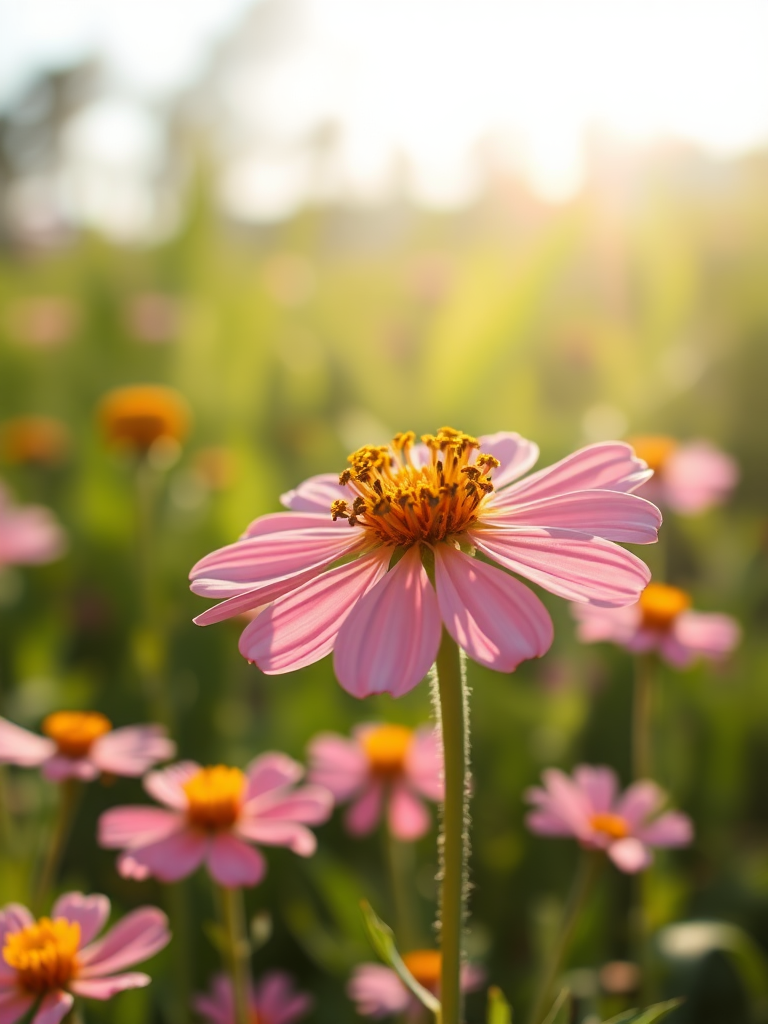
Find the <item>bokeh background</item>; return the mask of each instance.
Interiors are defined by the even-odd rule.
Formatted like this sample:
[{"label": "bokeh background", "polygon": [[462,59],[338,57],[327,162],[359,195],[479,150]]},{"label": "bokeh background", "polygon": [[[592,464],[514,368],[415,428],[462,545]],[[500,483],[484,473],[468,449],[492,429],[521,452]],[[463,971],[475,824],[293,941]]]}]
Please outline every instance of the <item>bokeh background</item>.
[{"label": "bokeh background", "polygon": [[[764,1020],[768,1003],[768,639],[768,432],[764,426],[768,369],[768,84],[763,53],[768,16],[765,3],[518,3],[357,0],[25,0],[0,2],[0,422],[31,413],[59,419],[66,442],[53,465],[26,465],[6,442],[0,474],[19,500],[51,505],[69,532],[69,554],[50,567],[3,571],[0,581],[0,713],[30,728],[58,707],[95,707],[122,725],[159,713],[152,672],[163,679],[168,715],[183,757],[236,764],[274,748],[301,758],[312,734],[378,719],[418,724],[430,716],[428,689],[359,704],[336,685],[329,660],[286,677],[264,677],[237,654],[238,622],[200,629],[190,622],[205,604],[187,592],[186,572],[201,555],[236,538],[252,518],[279,508],[278,495],[308,475],[343,468],[348,451],[401,430],[431,431],[446,423],[473,433],[516,430],[540,443],[543,465],[588,442],[644,432],[708,439],[737,457],[742,482],[727,506],[690,519],[668,516],[660,549],[643,553],[660,577],[693,591],[697,607],[733,613],[745,629],[739,653],[720,669],[662,670],[655,738],[659,780],[697,823],[691,850],[660,858],[649,882],[654,926],[713,919],[738,926],[739,932],[697,928],[665,965],[664,991],[690,997],[676,1019],[700,1023]],[[549,764],[608,763],[629,779],[630,659],[618,649],[578,647],[565,604],[543,595],[557,626],[549,656],[506,677],[471,666],[475,785],[471,953],[515,1002],[526,1002],[534,956],[555,922],[578,852],[568,843],[533,839],[524,832],[522,792]],[[273,850],[268,881],[247,895],[263,944],[254,964],[289,967],[317,997],[316,1022],[356,1020],[343,986],[354,964],[370,958],[357,906],[364,895],[387,917],[391,909],[381,838],[352,842],[336,819],[320,830],[320,851],[310,862]],[[105,444],[95,414],[100,399],[111,386],[149,382],[172,385],[190,403],[194,427],[180,449],[155,460],[151,567],[154,609],[150,625],[140,612],[134,467]],[[92,839],[99,810],[140,797],[140,785],[89,788],[61,877],[74,887],[108,892],[122,909],[165,896],[154,885],[123,882]],[[570,960],[584,1016],[596,1010],[597,967],[628,956],[626,879],[607,871]],[[52,792],[28,772],[8,779],[14,828],[0,856],[0,904],[24,895]],[[115,1021],[184,1020],[169,971],[159,970],[152,988],[88,1010],[89,1017]],[[199,990],[218,961],[202,923],[214,917],[203,876],[182,885],[194,927],[184,938],[191,977]],[[422,945],[429,942],[435,895],[434,834],[409,851],[413,915]],[[482,999],[473,996],[469,1020],[481,1020]]]}]

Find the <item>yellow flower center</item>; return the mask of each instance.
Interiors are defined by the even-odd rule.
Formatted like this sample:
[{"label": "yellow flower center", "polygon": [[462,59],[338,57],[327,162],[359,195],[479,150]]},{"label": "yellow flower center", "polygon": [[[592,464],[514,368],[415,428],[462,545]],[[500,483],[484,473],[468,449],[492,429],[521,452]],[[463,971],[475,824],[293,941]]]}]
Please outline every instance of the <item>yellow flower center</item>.
[{"label": "yellow flower center", "polygon": [[400,725],[387,724],[372,729],[364,734],[360,739],[365,753],[368,758],[371,770],[375,775],[392,776],[403,772],[406,757],[412,742],[413,733],[411,729]]},{"label": "yellow flower center", "polygon": [[648,467],[658,474],[662,473],[668,459],[677,447],[677,442],[672,438],[662,435],[647,435],[629,438],[628,442],[634,448],[636,455],[647,463]]},{"label": "yellow flower center", "polygon": [[340,474],[340,484],[349,486],[356,495],[351,505],[345,500],[337,500],[330,506],[333,519],[346,518],[351,526],[360,525],[371,529],[382,543],[393,546],[410,546],[418,542],[435,543],[452,534],[460,534],[477,521],[480,506],[493,490],[489,474],[500,464],[496,457],[480,453],[470,465],[470,458],[480,444],[474,437],[444,426],[434,435],[422,435],[422,440],[430,451],[430,461],[424,466],[415,466],[410,456],[415,437],[412,431],[396,435],[390,446],[365,446],[349,456],[350,468]]},{"label": "yellow flower center", "polygon": [[80,925],[63,918],[52,919],[45,917],[25,927],[20,931],[6,935],[6,943],[2,950],[3,960],[17,972],[19,985],[29,992],[40,993],[65,986],[76,975],[77,965],[76,955],[80,941]]},{"label": "yellow flower center", "polygon": [[598,831],[602,832],[614,839],[621,839],[627,837],[630,831],[627,822],[619,815],[611,813],[597,813],[592,816],[590,820],[592,827]]},{"label": "yellow flower center", "polygon": [[110,442],[145,453],[160,437],[179,442],[183,441],[189,430],[189,410],[182,396],[172,389],[156,385],[138,385],[114,389],[105,396],[100,405],[99,414],[103,431]]},{"label": "yellow flower center", "polygon": [[441,953],[436,950],[417,950],[404,954],[402,958],[409,971],[418,983],[430,991],[435,992],[439,985],[441,973]]},{"label": "yellow flower center", "polygon": [[691,606],[691,598],[685,591],[673,586],[657,583],[650,583],[640,595],[639,603],[642,615],[642,625],[646,628],[661,630],[669,629],[676,617]]},{"label": "yellow flower center", "polygon": [[108,718],[99,712],[65,711],[58,711],[47,716],[42,723],[42,732],[56,742],[60,754],[72,758],[85,757],[96,739],[112,730],[112,724]]},{"label": "yellow flower center", "polygon": [[208,830],[217,830],[229,828],[238,819],[246,782],[244,773],[237,768],[218,765],[201,769],[182,785],[188,799],[187,816],[190,823]]}]

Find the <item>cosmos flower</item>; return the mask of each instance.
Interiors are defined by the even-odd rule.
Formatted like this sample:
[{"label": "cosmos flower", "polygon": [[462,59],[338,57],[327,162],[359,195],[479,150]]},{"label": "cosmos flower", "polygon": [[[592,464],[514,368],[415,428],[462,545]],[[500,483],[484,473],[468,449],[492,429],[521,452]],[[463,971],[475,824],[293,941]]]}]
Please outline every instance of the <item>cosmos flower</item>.
[{"label": "cosmos flower", "polygon": [[590,446],[520,481],[539,456],[537,446],[516,434],[501,433],[476,439],[447,427],[415,444],[413,433],[397,435],[390,447],[363,447],[348,458],[351,465],[338,479],[330,474],[313,477],[281,497],[292,512],[266,515],[253,522],[240,540],[203,558],[191,570],[193,592],[223,601],[194,620],[207,625],[269,604],[246,628],[240,639],[240,652],[268,674],[294,671],[334,651],[334,669],[342,686],[357,697],[383,691],[398,696],[415,687],[435,661],[443,626],[473,660],[500,671],[511,672],[522,660],[543,655],[553,639],[552,621],[540,599],[506,570],[514,571],[564,598],[610,606],[635,603],[650,575],[644,563],[614,542],[650,543],[656,540],[661,517],[655,506],[629,492],[648,479],[649,471],[625,443],[607,443]]},{"label": "cosmos flower", "polygon": [[190,428],[190,413],[186,401],[178,392],[171,388],[159,385],[134,385],[112,389],[102,399],[98,409],[100,423],[106,439],[112,444],[143,455],[158,441],[179,445],[186,437]]},{"label": "cosmos flower", "polygon": [[[359,1014],[377,1019],[404,1013],[409,1020],[417,1019],[425,1013],[423,1006],[404,984],[393,969],[378,963],[363,963],[356,967],[348,984],[347,991]],[[405,953],[402,958],[407,968],[418,983],[438,997],[441,968],[441,954],[438,950],[425,949]],[[477,966],[466,964],[462,966],[461,987],[464,992],[473,991],[481,985],[486,973]]]},{"label": "cosmos flower", "polygon": [[61,557],[66,549],[66,534],[51,511],[45,507],[36,505],[14,506],[6,489],[0,483],[0,568],[5,565],[42,564],[54,561]]},{"label": "cosmos flower", "polygon": [[572,604],[572,612],[578,623],[577,633],[580,640],[587,643],[605,641],[613,642],[634,653],[654,651],[675,668],[687,668],[698,656],[720,661],[738,645],[741,632],[737,622],[726,614],[698,612],[691,609],[691,596],[682,590],[666,584],[650,583],[636,604],[621,608],[600,608]]},{"label": "cosmos flower", "polygon": [[245,771],[222,765],[203,767],[188,760],[148,774],[143,780],[146,791],[165,807],[127,806],[112,808],[101,815],[97,837],[102,847],[124,850],[118,859],[118,870],[124,877],[143,879],[152,876],[164,882],[174,882],[194,872],[204,861],[214,881],[225,887],[254,886],[262,880],[267,869],[263,855],[251,843],[285,846],[302,856],[311,856],[316,850],[316,836],[305,826],[321,824],[329,818],[333,803],[330,792],[313,784],[293,789],[303,774],[303,767],[282,753],[266,753],[254,759]]},{"label": "cosmos flower", "polygon": [[[312,996],[295,990],[292,976],[280,971],[269,971],[258,982],[250,986],[249,1003],[253,1024],[292,1024],[306,1015],[313,1005]],[[194,1010],[211,1024],[236,1024],[233,990],[231,981],[225,974],[218,974],[213,979],[209,993],[196,995],[193,1001]]]},{"label": "cosmos flower", "polygon": [[25,906],[13,903],[0,908],[0,1019],[3,1024],[15,1024],[40,1000],[31,1024],[58,1024],[70,1010],[76,996],[104,1001],[127,989],[144,987],[150,983],[150,976],[139,972],[117,973],[153,956],[167,945],[170,939],[166,915],[155,907],[143,907],[129,913],[102,938],[94,941],[109,917],[110,901],[105,895],[85,896],[77,891],[61,895],[53,907],[51,916],[35,920]]},{"label": "cosmos flower", "polygon": [[646,461],[655,474],[642,488],[640,493],[648,499],[683,515],[692,515],[725,502],[739,479],[738,465],[732,457],[705,441],[681,443],[667,436],[642,436],[629,439],[638,457]]},{"label": "cosmos flower", "polygon": [[524,798],[535,807],[527,816],[526,824],[535,834],[552,837],[574,837],[584,848],[604,851],[622,872],[635,873],[648,867],[654,858],[650,847],[682,847],[690,844],[693,838],[693,826],[687,815],[676,811],[662,811],[667,796],[653,781],[645,780],[634,783],[619,797],[617,775],[610,767],[581,765],[576,767],[571,778],[558,769],[546,769],[542,775],[544,786],[528,788]]},{"label": "cosmos flower", "polygon": [[415,731],[401,725],[389,724],[375,725],[369,724],[356,727],[351,739],[333,733],[324,733],[314,737],[309,746],[310,780],[330,790],[337,802],[353,801],[345,816],[346,828],[354,835],[365,835],[373,830],[381,818],[385,800],[389,830],[396,838],[407,841],[418,839],[429,829],[431,820],[422,798],[434,801],[443,800],[442,765],[437,734],[428,726]]},{"label": "cosmos flower", "polygon": [[47,716],[42,723],[42,737],[0,717],[0,762],[25,767],[41,767],[44,777],[59,782],[69,777],[90,782],[102,774],[132,777],[140,776],[157,763],[175,756],[176,745],[166,736],[164,727],[152,724],[129,726],[113,729],[110,720],[98,711],[57,711]]}]

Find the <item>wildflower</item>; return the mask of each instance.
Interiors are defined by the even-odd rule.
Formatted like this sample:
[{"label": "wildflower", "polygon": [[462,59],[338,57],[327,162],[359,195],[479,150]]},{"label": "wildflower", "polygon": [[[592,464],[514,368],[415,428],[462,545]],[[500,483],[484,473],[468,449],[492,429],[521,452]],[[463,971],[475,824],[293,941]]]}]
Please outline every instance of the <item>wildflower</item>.
[{"label": "wildflower", "polygon": [[[364,963],[355,968],[347,988],[348,995],[356,1005],[359,1014],[376,1018],[405,1013],[409,1019],[418,1018],[423,1012],[422,1005],[404,984],[393,969],[377,963]],[[436,950],[413,950],[402,957],[407,968],[418,983],[438,997],[441,968],[441,954]],[[462,968],[461,987],[464,992],[473,991],[481,985],[485,976],[484,971],[476,966],[465,964]]]},{"label": "wildflower", "polygon": [[146,292],[135,295],[128,303],[126,309],[126,318],[128,327],[132,334],[142,341],[152,344],[165,343],[174,340],[180,332],[183,310],[181,303],[173,295],[160,292]]},{"label": "wildflower", "polygon": [[36,348],[55,348],[67,342],[79,328],[82,317],[78,306],[68,297],[49,295],[43,295],[16,301],[10,309],[8,317],[8,328],[23,343]]},{"label": "wildflower", "polygon": [[696,514],[724,502],[738,482],[739,474],[738,465],[733,458],[705,441],[681,443],[667,436],[642,436],[629,439],[638,457],[646,461],[654,473],[653,478],[643,485],[641,493],[650,500],[684,515]]},{"label": "wildflower", "polygon": [[68,452],[70,441],[68,429],[62,421],[48,416],[20,416],[5,421],[0,427],[0,449],[6,462],[13,464],[33,464],[43,466],[55,466],[64,461]]},{"label": "wildflower", "polygon": [[158,441],[180,444],[189,433],[190,417],[188,406],[182,396],[173,389],[158,385],[134,385],[114,389],[105,395],[99,406],[99,418],[104,434],[109,442],[143,455]]},{"label": "wildflower", "polygon": [[58,782],[68,778],[91,781],[103,774],[131,777],[141,776],[156,763],[174,757],[176,746],[166,735],[164,727],[152,724],[128,726],[114,729],[109,719],[98,711],[63,711],[49,714],[42,723],[42,737],[0,717],[0,762],[25,767],[41,767],[44,777]]},{"label": "wildflower", "polygon": [[[296,991],[291,976],[282,971],[270,971],[263,976],[259,982],[250,986],[249,1003],[253,1024],[292,1024],[306,1015],[312,1007],[313,1000],[309,995]],[[213,979],[209,993],[196,995],[193,1002],[195,1011],[212,1024],[235,1024],[235,1007],[231,980],[225,974],[218,974]]]},{"label": "wildflower", "polygon": [[620,797],[617,793],[618,783],[616,774],[610,767],[581,765],[576,767],[572,778],[556,768],[543,771],[544,788],[531,787],[524,796],[534,807],[527,817],[527,824],[531,831],[539,835],[558,837],[574,837],[584,848],[604,851],[622,872],[635,873],[648,867],[654,857],[649,847],[679,847],[689,845],[693,838],[693,826],[688,816],[678,811],[661,811],[667,797],[653,781],[645,780],[634,782]]},{"label": "wildflower", "polygon": [[385,799],[388,804],[387,813],[389,829],[397,839],[409,841],[421,837],[430,827],[430,817],[420,797],[435,801],[443,800],[442,766],[437,737],[431,726],[414,730],[395,724],[369,725],[356,728],[352,740],[333,733],[318,734],[309,744],[310,779],[330,790],[337,802],[353,801],[345,816],[346,827],[354,835],[364,835],[372,831],[380,820]]},{"label": "wildflower", "polygon": [[[634,603],[651,575],[642,561],[613,542],[655,542],[661,517],[654,505],[629,493],[647,479],[650,472],[625,443],[603,443],[584,448],[552,466],[513,484],[538,458],[537,446],[516,434],[501,433],[477,439],[445,427],[416,446],[413,433],[397,435],[390,447],[363,447],[349,457],[351,465],[337,480],[331,473],[311,478],[281,498],[292,511],[264,516],[252,523],[240,540],[203,558],[190,572],[194,593],[224,600],[195,619],[206,625],[269,604],[246,628],[240,639],[240,652],[268,674],[289,672],[314,662],[334,650],[336,675],[343,687],[359,698],[380,691],[399,696],[417,685],[435,660],[443,626],[472,659],[500,671],[513,671],[522,660],[543,655],[554,637],[551,620],[539,598],[505,570],[512,570],[566,599],[613,606]],[[494,561],[496,565],[471,557],[476,552]]]},{"label": "wildflower", "polygon": [[124,877],[142,879],[151,875],[166,883],[188,876],[204,862],[214,880],[225,887],[254,886],[263,879],[267,867],[262,854],[247,843],[286,846],[301,856],[311,856],[316,848],[316,837],[305,825],[324,823],[332,811],[332,796],[326,789],[312,785],[292,789],[304,773],[301,765],[281,753],[268,753],[256,758],[244,771],[223,765],[204,767],[188,760],[146,775],[143,787],[164,807],[130,806],[112,808],[100,816],[98,839],[103,847],[124,850],[118,859],[118,869]]},{"label": "wildflower", "polygon": [[166,914],[154,907],[142,907],[128,914],[101,939],[93,941],[106,922],[110,911],[110,900],[105,896],[71,892],[61,896],[53,906],[51,916],[35,920],[23,905],[12,903],[0,908],[0,1020],[5,1024],[14,1024],[40,1000],[31,1024],[58,1024],[70,1010],[76,996],[106,1001],[126,989],[145,987],[151,980],[147,974],[137,972],[117,973],[153,956],[170,942]]},{"label": "wildflower", "polygon": [[7,491],[0,483],[0,566],[18,564],[42,564],[57,560],[62,556],[66,548],[66,537],[65,532],[49,509],[37,505],[13,506]]},{"label": "wildflower", "polygon": [[740,627],[734,619],[725,614],[697,612],[691,609],[691,596],[683,590],[666,584],[650,583],[636,604],[621,608],[599,608],[573,604],[572,611],[578,623],[577,632],[580,640],[587,643],[605,641],[613,642],[634,653],[657,651],[662,658],[676,668],[687,668],[698,656],[718,661],[731,652],[739,643]]}]

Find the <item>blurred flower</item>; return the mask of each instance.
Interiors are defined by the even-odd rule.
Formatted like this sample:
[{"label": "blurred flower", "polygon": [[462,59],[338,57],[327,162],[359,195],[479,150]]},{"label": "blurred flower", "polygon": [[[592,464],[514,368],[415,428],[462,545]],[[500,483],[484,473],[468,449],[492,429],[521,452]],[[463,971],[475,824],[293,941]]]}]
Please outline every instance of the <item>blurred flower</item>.
[{"label": "blurred flower", "polygon": [[[347,986],[348,995],[356,1005],[357,1012],[362,1015],[378,1018],[404,1013],[410,1019],[417,1018],[425,1012],[422,1005],[404,984],[393,969],[377,963],[364,963],[356,967]],[[439,997],[439,987],[441,967],[441,953],[436,950],[416,950],[403,955],[402,959],[411,974],[421,986]],[[461,987],[464,992],[473,991],[481,985],[486,973],[479,967],[466,964],[462,966]]]},{"label": "blurred flower", "polygon": [[311,856],[316,850],[316,838],[306,825],[319,825],[329,818],[334,801],[327,789],[311,785],[291,789],[303,775],[303,767],[282,753],[268,753],[254,759],[244,773],[238,769],[221,765],[206,768],[188,760],[148,774],[143,781],[147,793],[170,810],[144,806],[123,806],[106,811],[99,820],[99,842],[103,847],[124,850],[118,859],[118,869],[124,877],[142,879],[151,875],[166,883],[191,875],[204,861],[215,882],[227,887],[252,886],[262,881],[267,867],[262,854],[247,843],[286,846],[301,856]]},{"label": "blurred flower", "polygon": [[42,564],[57,560],[63,555],[66,548],[66,534],[50,510],[38,505],[12,506],[7,490],[0,483],[0,566],[16,564]]},{"label": "blurred flower", "polygon": [[738,465],[733,458],[705,441],[681,443],[667,436],[638,436],[629,440],[639,458],[643,459],[654,472],[653,478],[643,485],[641,493],[645,497],[680,514],[694,514],[723,503],[737,484],[739,477]]},{"label": "blurred flower", "polygon": [[[295,990],[293,979],[289,974],[278,971],[269,971],[257,983],[250,986],[249,1003],[253,1024],[292,1024],[306,1015],[312,1007],[313,997]],[[209,993],[195,996],[193,1002],[194,1010],[212,1024],[236,1024],[232,982],[225,974],[218,974],[213,979]]]},{"label": "blurred flower", "polygon": [[572,612],[578,623],[577,632],[579,639],[585,643],[611,641],[634,653],[654,651],[676,668],[687,668],[698,656],[718,660],[729,654],[739,643],[741,632],[738,623],[730,616],[719,613],[707,613],[691,610],[691,596],[682,590],[666,584],[652,583],[646,587],[636,604],[621,608],[602,608],[573,604]]},{"label": "blurred flower", "polygon": [[533,787],[526,791],[525,798],[536,808],[528,814],[526,822],[530,830],[538,835],[576,838],[584,848],[605,851],[618,868],[627,873],[635,873],[648,867],[654,857],[649,847],[679,847],[689,845],[693,838],[693,827],[689,816],[677,811],[660,812],[666,801],[666,795],[654,782],[647,780],[635,782],[619,797],[617,793],[618,783],[616,773],[609,767],[581,765],[575,768],[572,778],[557,769],[546,769],[542,775],[545,788]]},{"label": "blurred flower", "polygon": [[179,334],[183,309],[179,301],[172,295],[159,292],[146,292],[134,296],[128,301],[126,309],[126,318],[129,329],[134,336],[147,343],[162,343],[174,340]]},{"label": "blurred flower", "polygon": [[47,348],[57,347],[70,339],[80,323],[80,313],[76,304],[70,298],[51,296],[41,296],[17,301],[8,311],[8,325],[11,333],[21,341],[34,347]]},{"label": "blurred flower", "polygon": [[279,304],[288,307],[294,307],[302,305],[311,297],[315,289],[316,281],[315,269],[305,256],[292,253],[283,253],[272,256],[264,268],[262,279],[265,288],[273,300]]},{"label": "blurred flower", "polygon": [[41,999],[31,1024],[58,1024],[69,1012],[76,996],[104,1001],[127,989],[145,987],[151,980],[147,974],[137,972],[117,973],[153,956],[167,945],[171,938],[165,913],[154,907],[142,907],[129,913],[98,941],[93,941],[105,924],[110,912],[110,900],[104,895],[85,896],[77,891],[61,895],[53,907],[51,917],[35,920],[24,906],[12,902],[0,909],[0,1020],[5,1024],[14,1024]]},{"label": "blurred flower", "polygon": [[[618,606],[634,602],[651,576],[642,560],[612,542],[650,543],[656,540],[661,517],[654,505],[629,493],[648,478],[649,472],[625,443],[593,444],[510,487],[537,460],[538,446],[514,433],[500,433],[476,439],[447,427],[415,446],[413,433],[397,435],[391,446],[363,447],[349,457],[352,469],[311,478],[280,499],[293,511],[264,516],[252,523],[241,540],[204,557],[191,570],[193,592],[225,601],[196,618],[197,624],[210,624],[274,601],[242,633],[239,651],[269,675],[291,671],[317,661],[334,649],[334,668],[341,685],[358,698],[382,691],[400,696],[421,681],[436,658],[443,626],[472,659],[499,671],[510,672],[523,660],[544,655],[553,640],[552,620],[537,595],[507,573],[470,555],[475,550],[566,599]],[[434,588],[422,560],[434,571]]]},{"label": "blurred flower", "polygon": [[113,729],[109,719],[97,711],[57,711],[47,716],[42,723],[43,738],[0,717],[0,762],[25,767],[41,767],[44,777],[58,782],[70,777],[89,782],[104,774],[138,778],[158,762],[174,757],[176,745],[166,737],[164,726],[156,725],[136,725]]},{"label": "blurred flower", "polygon": [[211,445],[199,449],[195,454],[193,461],[194,471],[205,487],[211,491],[222,491],[228,489],[236,479],[236,461],[233,451],[224,445]]},{"label": "blurred flower", "polygon": [[354,835],[366,835],[379,823],[386,796],[389,829],[396,838],[407,841],[419,838],[430,828],[430,816],[420,797],[435,801],[443,800],[442,763],[439,750],[439,740],[434,730],[428,726],[415,731],[400,725],[361,725],[355,729],[353,739],[330,733],[319,734],[309,743],[310,780],[328,788],[338,802],[354,801],[345,816],[346,827]]},{"label": "blurred flower", "polygon": [[110,443],[144,454],[158,441],[167,441],[179,444],[186,438],[190,427],[190,413],[186,401],[178,392],[171,388],[159,385],[133,385],[112,389],[102,399],[99,406],[99,418],[103,432]]},{"label": "blurred flower", "polygon": [[0,450],[5,461],[12,464],[24,464],[57,465],[64,461],[67,455],[70,443],[69,431],[65,423],[55,418],[43,416],[19,416],[5,421],[0,426]]}]

